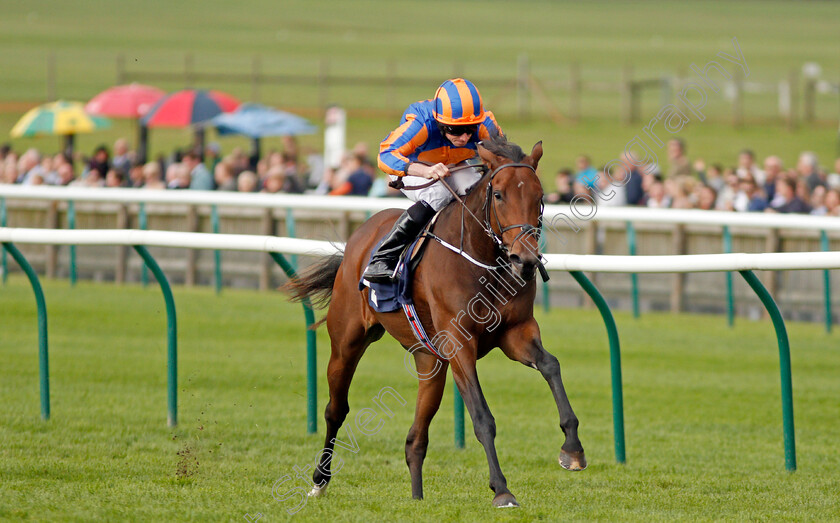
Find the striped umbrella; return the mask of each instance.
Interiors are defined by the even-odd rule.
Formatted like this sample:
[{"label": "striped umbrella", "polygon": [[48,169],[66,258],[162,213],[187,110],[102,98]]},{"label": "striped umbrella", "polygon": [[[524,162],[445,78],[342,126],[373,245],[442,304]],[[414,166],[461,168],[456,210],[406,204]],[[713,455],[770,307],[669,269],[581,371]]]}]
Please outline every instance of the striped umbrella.
[{"label": "striped umbrella", "polygon": [[13,138],[49,135],[57,135],[64,136],[65,146],[65,153],[72,156],[74,138],[75,134],[88,133],[110,127],[110,119],[92,116],[85,112],[83,103],[79,102],[61,100],[56,102],[41,105],[30,110],[15,124],[10,133]]},{"label": "striped umbrella", "polygon": [[234,111],[241,104],[238,100],[228,94],[217,91],[186,89],[169,94],[157,102],[141,119],[141,123],[148,127],[186,127],[206,121],[224,112]]},{"label": "striped umbrella", "polygon": [[91,116],[85,112],[83,102],[58,101],[39,106],[28,111],[16,124],[12,129],[10,134],[13,138],[22,137],[30,137],[44,135],[72,135],[91,132],[109,127],[110,120],[100,117]]},{"label": "striped umbrella", "polygon": [[195,147],[202,160],[204,152],[205,130],[202,124],[222,113],[233,111],[240,105],[239,101],[230,95],[222,92],[190,89],[185,89],[170,94],[160,100],[141,118],[140,123],[143,127],[171,127],[180,128],[196,125],[195,136]]}]

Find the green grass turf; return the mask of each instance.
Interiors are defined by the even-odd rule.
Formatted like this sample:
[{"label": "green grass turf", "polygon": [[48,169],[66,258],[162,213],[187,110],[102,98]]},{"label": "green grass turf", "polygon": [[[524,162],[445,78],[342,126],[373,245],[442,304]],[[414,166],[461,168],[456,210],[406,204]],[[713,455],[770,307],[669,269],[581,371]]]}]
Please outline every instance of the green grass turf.
[{"label": "green grass turf", "polygon": [[[419,79],[388,94],[386,87],[334,86],[326,99],[358,110],[348,123],[348,142],[365,141],[374,146],[396,125],[400,113],[410,102],[430,96],[442,79],[457,73],[476,79],[487,101],[512,139],[528,147],[540,138],[546,141],[545,172],[572,165],[575,155],[589,152],[597,165],[612,160],[636,134],[642,134],[642,124],[618,125],[621,103],[617,93],[583,93],[581,124],[551,122],[539,97],[532,95],[533,120],[517,119],[515,94],[481,84],[481,78],[514,78],[519,55],[528,54],[534,75],[544,82],[567,79],[569,63],[579,62],[584,81],[618,82],[622,65],[632,64],[637,78],[687,72],[691,62],[702,66],[721,52],[734,53],[730,39],[736,36],[750,69],[749,81],[776,83],[808,61],[822,65],[824,79],[840,81],[836,58],[840,47],[835,30],[840,8],[837,2],[725,1],[675,3],[645,0],[636,2],[506,2],[502,0],[422,3],[378,0],[332,2],[259,0],[240,5],[219,0],[171,2],[155,0],[141,4],[38,0],[5,4],[0,22],[0,110],[0,131],[10,129],[23,112],[19,102],[38,102],[46,97],[47,56],[56,55],[55,96],[85,100],[116,82],[116,56],[124,53],[127,70],[182,72],[185,54],[193,54],[195,71],[249,73],[254,55],[261,56],[261,70],[270,74],[317,74],[322,60],[328,60],[331,73],[382,77],[392,62],[400,75]],[[774,94],[747,94],[743,105],[748,124],[739,130],[730,127],[729,102],[710,92],[707,122],[692,121],[679,135],[688,140],[690,156],[731,165],[738,150],[749,146],[761,157],[777,153],[791,166],[801,150],[814,150],[827,167],[838,154],[836,127],[838,108],[836,96],[822,94],[817,97],[817,124],[789,133],[777,121],[777,100]],[[311,108],[303,113],[319,121],[317,88],[290,84],[261,87],[259,99],[282,108]],[[98,143],[111,143],[119,136],[135,136],[130,122],[116,121],[112,131],[78,137],[78,149],[88,155]],[[189,131],[155,130],[151,134],[153,155],[189,145]],[[58,138],[14,140],[17,149],[34,145],[45,151],[58,151]],[[658,91],[643,98],[641,117],[644,123],[662,106]],[[203,86],[227,90],[246,100],[253,98],[250,86],[218,82]],[[319,135],[303,138],[302,143],[320,150],[323,139]],[[567,110],[566,94],[550,94],[560,111]],[[226,152],[245,141],[226,138],[221,141]],[[149,81],[167,89],[183,88],[183,84]],[[279,140],[267,139],[264,147],[278,147]]]},{"label": "green grass turf", "polygon": [[[836,439],[840,414],[840,358],[835,337],[810,324],[790,323],[799,471],[784,471],[777,349],[771,323],[740,320],[729,330],[720,316],[647,314],[637,321],[622,312],[616,315],[623,345],[628,464],[614,462],[607,345],[603,326],[595,310],[555,310],[538,314],[545,344],[560,360],[568,393],[581,423],[580,433],[591,465],[584,473],[563,472],[555,461],[562,441],[549,389],[536,372],[506,359],[497,350],[479,363],[479,377],[498,426],[496,442],[502,467],[523,508],[501,512],[491,509],[485,457],[467,421],[467,449],[453,449],[451,385],[431,429],[431,442],[425,468],[425,502],[412,501],[403,452],[404,438],[412,419],[416,384],[403,367],[403,350],[389,337],[373,346],[360,363],[351,392],[351,417],[387,385],[407,400],[373,437],[356,433],[359,452],[337,451],[345,466],[334,478],[326,498],[309,501],[295,517],[311,521],[507,520],[835,520],[840,517],[840,467]],[[27,281],[15,274],[0,291],[0,519],[145,521],[240,520],[246,514],[263,513],[263,521],[285,520],[293,501],[277,502],[270,496],[273,483],[284,475],[313,464],[325,432],[320,418],[317,437],[305,435],[305,360],[301,310],[276,293],[225,290],[219,298],[206,288],[174,288],[179,320],[179,427],[166,428],[165,312],[158,288],[44,281],[49,316],[52,420],[39,420],[35,305]],[[324,330],[318,334],[319,414],[326,403],[325,370],[329,349]]]}]

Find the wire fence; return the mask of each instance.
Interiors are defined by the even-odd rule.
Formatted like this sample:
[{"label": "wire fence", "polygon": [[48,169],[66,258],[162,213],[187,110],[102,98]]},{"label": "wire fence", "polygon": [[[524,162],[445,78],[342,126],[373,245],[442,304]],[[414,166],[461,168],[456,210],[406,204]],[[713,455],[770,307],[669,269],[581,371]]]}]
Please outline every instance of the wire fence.
[{"label": "wire fence", "polygon": [[[460,62],[405,65],[395,60],[348,62],[327,59],[303,61],[279,61],[274,57],[254,55],[247,60],[189,53],[150,60],[119,54],[104,55],[93,63],[83,64],[64,53],[48,52],[42,78],[30,69],[26,82],[43,82],[45,98],[50,101],[60,98],[88,98],[112,83],[146,82],[170,90],[190,87],[222,89],[245,99],[318,114],[329,104],[338,103],[356,115],[392,116],[403,111],[406,101],[427,97],[445,76],[469,76],[481,89],[488,107],[509,118],[548,120],[558,122],[596,118],[619,119],[624,123],[645,123],[667,104],[680,105],[678,94],[690,82],[698,80],[690,69],[669,71],[629,65],[618,68],[576,63],[558,64],[532,63],[526,54],[512,62],[493,65]],[[704,111],[710,119],[738,126],[747,123],[773,123],[793,128],[814,123],[836,123],[840,118],[840,80],[803,75],[798,68],[778,78],[757,78],[755,73],[745,78],[736,64],[730,68],[731,80],[721,78],[722,92],[708,98]],[[26,93],[30,100],[35,90],[9,84],[7,91]]]}]

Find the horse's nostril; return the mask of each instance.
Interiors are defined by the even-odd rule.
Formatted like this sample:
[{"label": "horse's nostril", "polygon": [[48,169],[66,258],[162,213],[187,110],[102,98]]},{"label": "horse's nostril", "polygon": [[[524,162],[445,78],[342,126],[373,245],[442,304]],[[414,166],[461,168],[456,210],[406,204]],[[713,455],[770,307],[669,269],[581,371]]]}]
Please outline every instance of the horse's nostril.
[{"label": "horse's nostril", "polygon": [[521,266],[523,262],[519,256],[515,254],[512,254],[508,256],[510,260],[514,265]]}]

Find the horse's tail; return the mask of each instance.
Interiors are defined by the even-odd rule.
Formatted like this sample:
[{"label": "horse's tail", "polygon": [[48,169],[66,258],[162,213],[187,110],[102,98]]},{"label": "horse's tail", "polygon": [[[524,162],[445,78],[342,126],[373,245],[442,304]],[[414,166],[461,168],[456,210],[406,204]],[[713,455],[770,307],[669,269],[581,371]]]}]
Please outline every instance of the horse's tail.
[{"label": "horse's tail", "polygon": [[296,277],[291,279],[283,286],[283,290],[289,294],[291,301],[300,302],[308,297],[315,308],[322,308],[329,304],[331,298],[333,286],[340,266],[343,260],[343,252],[336,252],[311,265]]}]

